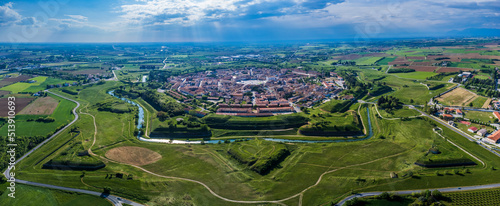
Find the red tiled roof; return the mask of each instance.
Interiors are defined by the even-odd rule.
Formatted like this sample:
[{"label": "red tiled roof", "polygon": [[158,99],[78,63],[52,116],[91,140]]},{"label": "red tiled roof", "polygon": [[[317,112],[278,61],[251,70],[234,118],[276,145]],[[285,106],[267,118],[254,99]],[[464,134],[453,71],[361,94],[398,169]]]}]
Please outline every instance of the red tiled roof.
[{"label": "red tiled roof", "polygon": [[474,132],[478,130],[479,129],[475,127],[471,127],[467,129],[471,130],[474,131]]},{"label": "red tiled roof", "polygon": [[500,113],[498,112],[493,112],[494,116],[499,119],[500,119]]},{"label": "red tiled roof", "polygon": [[487,137],[490,139],[494,141],[495,142],[497,142],[500,138],[500,130],[497,131],[489,136]]}]

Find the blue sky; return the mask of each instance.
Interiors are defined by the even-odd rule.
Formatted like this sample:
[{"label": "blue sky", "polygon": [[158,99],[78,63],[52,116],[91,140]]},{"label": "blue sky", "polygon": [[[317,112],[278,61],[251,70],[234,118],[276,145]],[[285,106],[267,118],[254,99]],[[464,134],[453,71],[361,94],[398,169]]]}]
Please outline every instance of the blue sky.
[{"label": "blue sky", "polygon": [[114,1],[82,0],[43,0],[37,1],[18,0],[14,1],[0,1],[0,42],[173,42],[252,41],[335,39],[347,39],[358,40],[378,38],[421,37],[446,36],[455,31],[477,29],[500,29],[500,1],[486,0],[406,0],[398,1],[384,0],[380,1],[370,0],[336,0],[332,1],[292,0],[288,1],[276,0],[120,0]]}]

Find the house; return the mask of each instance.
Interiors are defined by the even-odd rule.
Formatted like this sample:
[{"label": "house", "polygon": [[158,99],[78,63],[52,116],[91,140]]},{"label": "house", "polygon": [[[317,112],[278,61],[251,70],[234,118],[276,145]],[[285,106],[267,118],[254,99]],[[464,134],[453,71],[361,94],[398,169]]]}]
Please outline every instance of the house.
[{"label": "house", "polygon": [[500,142],[500,130],[498,130],[486,138],[485,139],[486,141],[490,143],[495,144]]},{"label": "house", "polygon": [[478,130],[479,129],[475,127],[472,127],[468,128],[468,131],[474,133],[476,133]]},{"label": "house", "polygon": [[493,111],[493,114],[496,118],[500,120],[500,113],[495,111],[494,113]]},{"label": "house", "polygon": [[487,130],[483,128],[481,129],[478,131],[477,130],[477,134],[484,137],[486,135],[487,131]]},{"label": "house", "polygon": [[450,120],[454,118],[453,115],[447,114],[441,114],[442,118],[446,120]]},{"label": "house", "polygon": [[455,112],[457,115],[463,115],[463,113],[460,109],[456,109]]},{"label": "house", "polygon": [[472,122],[463,121],[459,121],[459,123],[467,125],[470,125],[471,123]]}]

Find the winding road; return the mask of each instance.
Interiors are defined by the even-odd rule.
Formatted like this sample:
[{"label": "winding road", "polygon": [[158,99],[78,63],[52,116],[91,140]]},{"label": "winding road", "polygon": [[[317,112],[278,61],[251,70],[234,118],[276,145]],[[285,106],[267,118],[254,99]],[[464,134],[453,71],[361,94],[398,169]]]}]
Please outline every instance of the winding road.
[{"label": "winding road", "polygon": [[[122,202],[123,203],[135,206],[141,206],[143,205],[117,196],[112,195],[104,196],[103,193],[87,190],[72,188],[40,183],[23,180],[17,179],[14,182],[18,183],[35,186],[48,188],[61,190],[81,193],[98,196],[104,197],[111,202],[114,206],[122,206]],[[80,105],[80,103],[74,100],[52,92],[47,90],[44,91],[59,97],[73,102],[77,104],[77,105],[72,111],[75,117],[71,122],[64,127],[42,142],[18,159],[15,161],[16,165],[35,151],[65,130],[78,120],[79,116],[76,110]],[[3,174],[9,180],[11,171],[8,167]]]}]

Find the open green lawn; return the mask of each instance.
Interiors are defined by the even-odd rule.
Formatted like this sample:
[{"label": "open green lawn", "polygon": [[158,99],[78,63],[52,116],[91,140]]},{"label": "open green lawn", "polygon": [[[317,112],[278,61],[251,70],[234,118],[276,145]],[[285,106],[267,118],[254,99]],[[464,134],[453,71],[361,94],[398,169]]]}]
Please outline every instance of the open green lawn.
[{"label": "open green lawn", "polygon": [[476,120],[488,123],[489,122],[494,122],[495,118],[492,112],[486,112],[476,111],[464,110],[464,118],[470,119],[472,120]]},{"label": "open green lawn", "polygon": [[95,196],[84,194],[69,192],[38,187],[20,184],[16,184],[16,193],[15,198],[8,197],[9,190],[5,188],[8,186],[4,185],[0,185],[1,190],[4,192],[0,197],[0,201],[2,205],[19,206],[86,206],[90,204],[97,206],[108,206],[112,205],[110,202],[103,198]]},{"label": "open green lawn", "polygon": [[431,77],[437,75],[436,73],[430,72],[425,72],[415,71],[417,72],[401,73],[395,73],[395,75],[402,78],[417,79],[424,80],[429,77]]}]

